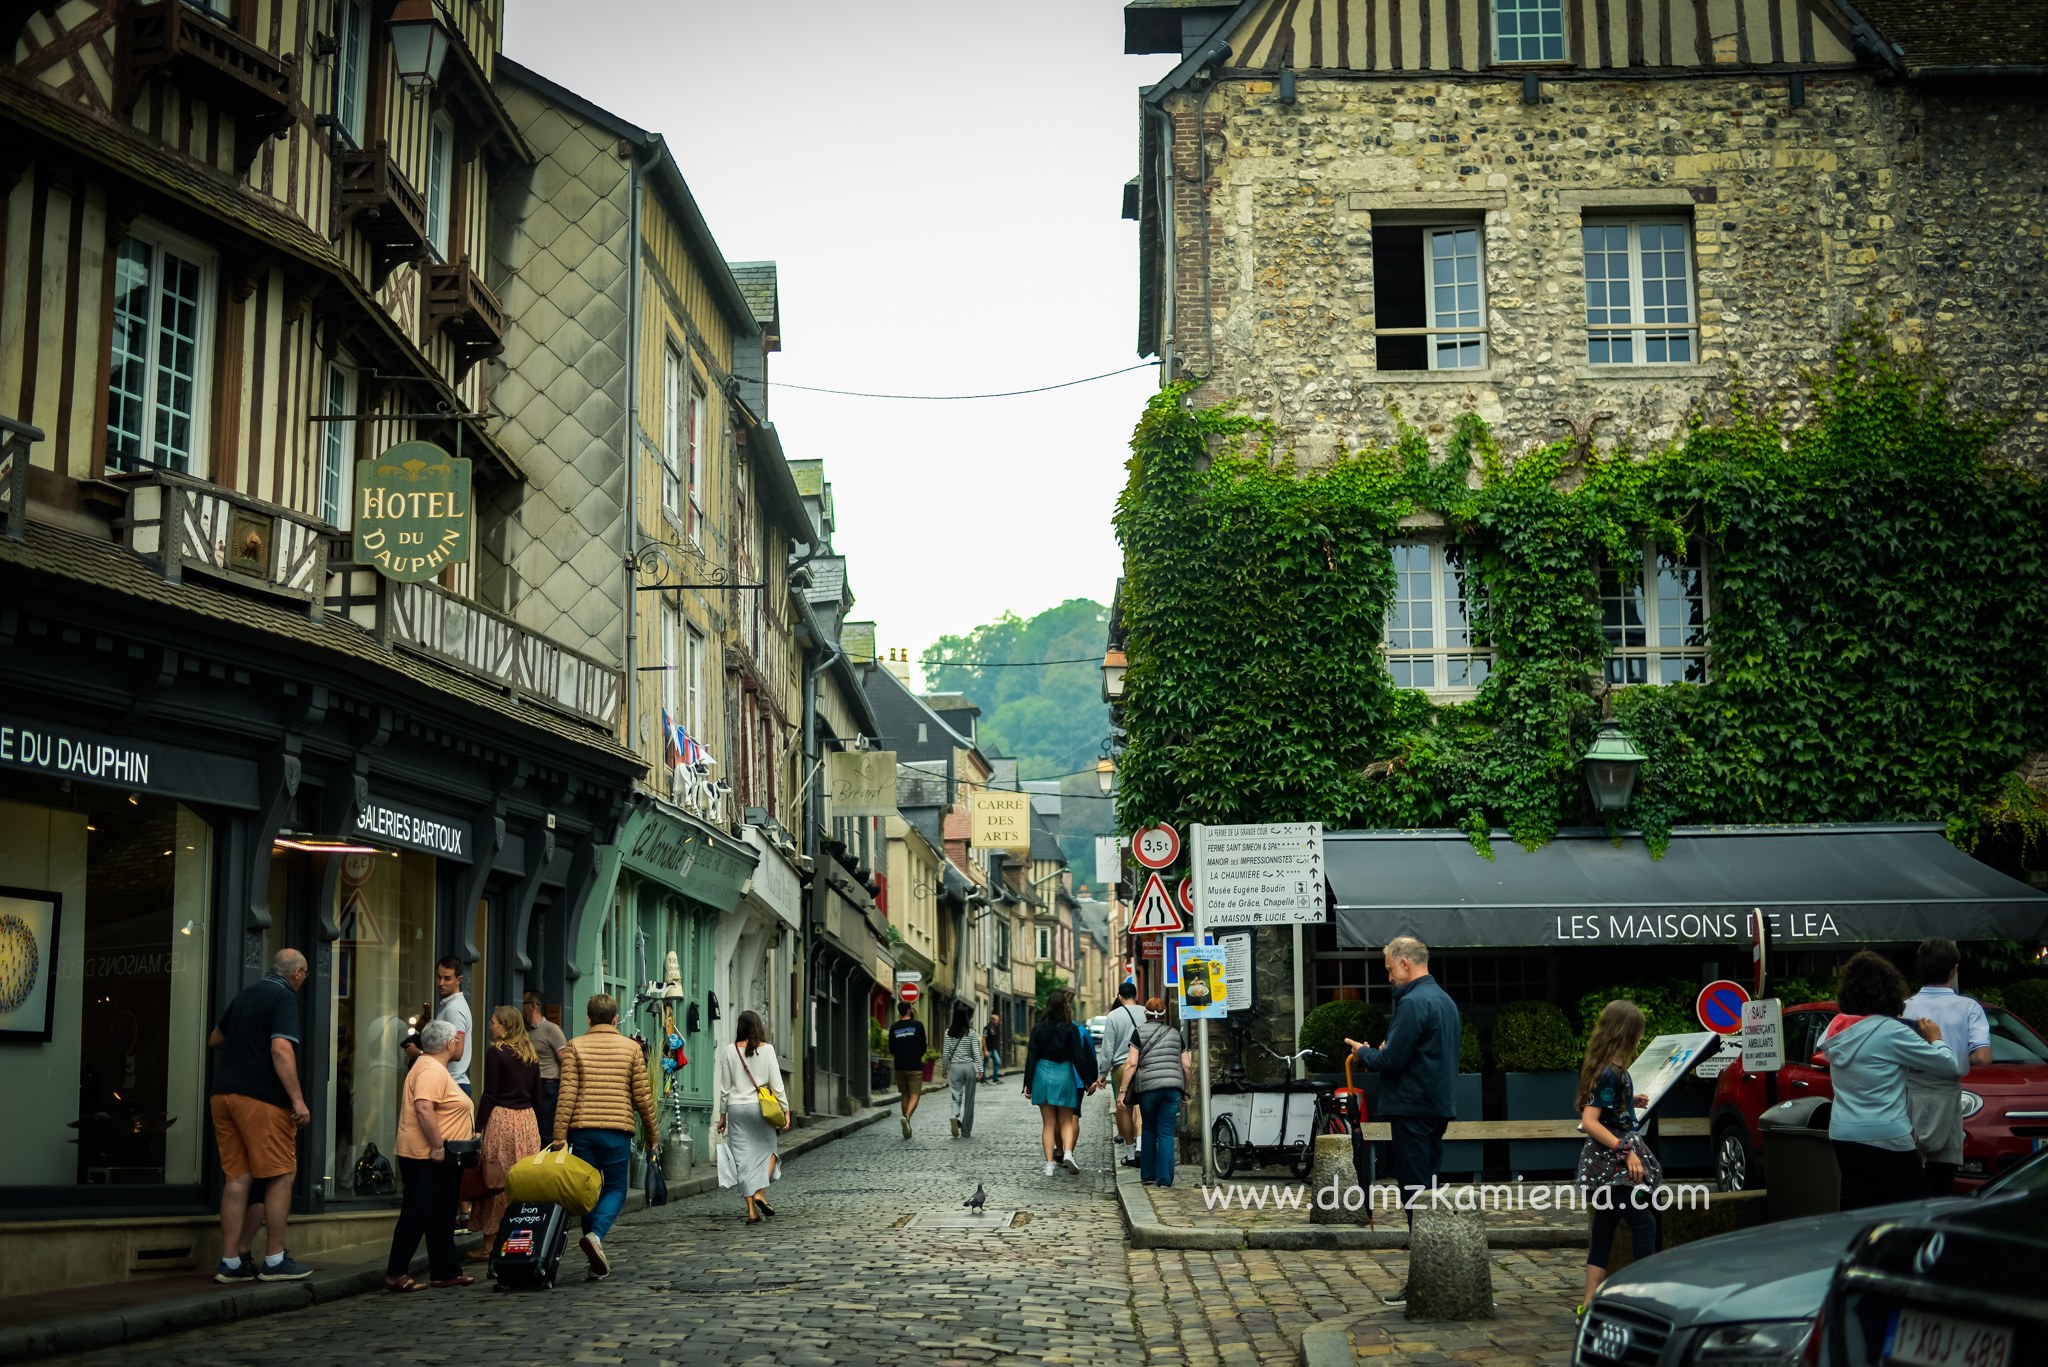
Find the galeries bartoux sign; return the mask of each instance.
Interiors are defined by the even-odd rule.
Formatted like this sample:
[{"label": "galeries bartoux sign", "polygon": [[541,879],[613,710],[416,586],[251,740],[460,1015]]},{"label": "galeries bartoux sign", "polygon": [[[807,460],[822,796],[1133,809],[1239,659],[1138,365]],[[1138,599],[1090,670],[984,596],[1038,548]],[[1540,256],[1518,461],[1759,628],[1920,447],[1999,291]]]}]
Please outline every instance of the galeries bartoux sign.
[{"label": "galeries bartoux sign", "polygon": [[410,583],[430,579],[448,565],[469,559],[472,521],[471,461],[452,457],[430,442],[413,441],[398,444],[375,459],[357,462],[353,518],[355,563],[371,566],[390,579]]}]

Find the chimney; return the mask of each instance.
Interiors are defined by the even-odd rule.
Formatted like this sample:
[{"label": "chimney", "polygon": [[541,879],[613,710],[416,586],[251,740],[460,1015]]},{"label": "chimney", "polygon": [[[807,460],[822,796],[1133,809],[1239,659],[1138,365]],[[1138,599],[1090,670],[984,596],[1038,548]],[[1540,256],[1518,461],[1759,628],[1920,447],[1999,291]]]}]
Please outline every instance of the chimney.
[{"label": "chimney", "polygon": [[885,664],[894,677],[908,689],[914,690],[911,679],[911,666],[906,648],[891,648]]}]

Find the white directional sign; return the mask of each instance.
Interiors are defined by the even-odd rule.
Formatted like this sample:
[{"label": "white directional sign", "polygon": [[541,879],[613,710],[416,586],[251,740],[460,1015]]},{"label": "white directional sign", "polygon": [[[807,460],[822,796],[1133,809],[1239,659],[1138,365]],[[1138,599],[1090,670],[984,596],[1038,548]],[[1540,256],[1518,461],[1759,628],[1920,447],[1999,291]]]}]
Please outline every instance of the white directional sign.
[{"label": "white directional sign", "polygon": [[1122,842],[1114,835],[1096,836],[1095,869],[1096,881],[1106,888],[1115,886],[1121,879],[1121,862]]},{"label": "white directional sign", "polygon": [[1740,1042],[1743,1067],[1752,1072],[1776,1071],[1785,1067],[1781,1005],[1780,999],[1767,999],[1750,1000],[1743,1005]]},{"label": "white directional sign", "polygon": [[1325,920],[1323,834],[1320,822],[1198,827],[1194,844],[1195,894],[1207,926],[1318,924]]},{"label": "white directional sign", "polygon": [[1185,925],[1181,912],[1167,888],[1162,876],[1154,870],[1147,878],[1143,888],[1133,907],[1133,915],[1129,930],[1130,934],[1177,933],[1183,930]]}]

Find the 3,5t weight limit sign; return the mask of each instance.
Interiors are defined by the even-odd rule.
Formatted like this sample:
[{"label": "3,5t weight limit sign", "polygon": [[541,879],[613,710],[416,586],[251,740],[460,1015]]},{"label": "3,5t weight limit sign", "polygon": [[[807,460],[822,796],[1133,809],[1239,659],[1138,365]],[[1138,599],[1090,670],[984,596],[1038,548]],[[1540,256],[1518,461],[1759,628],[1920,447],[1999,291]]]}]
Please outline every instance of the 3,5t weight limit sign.
[{"label": "3,5t weight limit sign", "polygon": [[1141,866],[1153,870],[1162,870],[1171,866],[1180,858],[1182,843],[1179,834],[1169,825],[1161,824],[1139,829],[1132,837],[1132,855]]}]

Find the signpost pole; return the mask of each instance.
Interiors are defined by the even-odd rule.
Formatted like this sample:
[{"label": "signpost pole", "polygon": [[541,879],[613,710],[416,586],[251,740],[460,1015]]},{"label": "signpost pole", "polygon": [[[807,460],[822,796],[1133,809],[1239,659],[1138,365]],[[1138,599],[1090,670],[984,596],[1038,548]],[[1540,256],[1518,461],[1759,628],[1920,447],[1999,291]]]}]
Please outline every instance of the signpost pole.
[{"label": "signpost pole", "polygon": [[[1292,928],[1293,982],[1294,1044],[1290,1052],[1299,1051],[1304,1018],[1305,969],[1303,960],[1304,940],[1302,924],[1297,921]],[[1297,1078],[1305,1078],[1308,1074],[1307,1059],[1297,1059],[1295,1066]]]},{"label": "signpost pole", "polygon": [[[1209,1050],[1209,1022],[1203,1019],[1198,1022],[1196,1050],[1198,1058],[1200,1108],[1198,1121],[1202,1159],[1202,1183],[1206,1188],[1213,1181],[1214,1167],[1210,1118],[1211,1104],[1211,1084]],[[1206,869],[1205,827],[1196,823],[1191,829],[1193,879],[1196,889],[1193,930],[1197,947],[1205,943],[1205,923],[1204,900],[1199,890],[1204,886]]]}]

